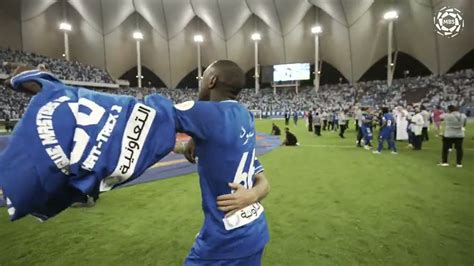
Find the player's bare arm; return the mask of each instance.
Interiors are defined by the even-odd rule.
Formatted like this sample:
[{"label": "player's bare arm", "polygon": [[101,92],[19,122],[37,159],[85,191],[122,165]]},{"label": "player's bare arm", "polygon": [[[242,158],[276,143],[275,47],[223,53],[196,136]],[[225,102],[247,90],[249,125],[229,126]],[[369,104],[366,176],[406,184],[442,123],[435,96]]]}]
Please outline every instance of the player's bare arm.
[{"label": "player's bare arm", "polygon": [[[7,67],[13,70],[14,69],[12,76],[13,77],[17,75],[27,71],[34,70],[35,68],[31,66],[19,64],[16,64],[8,63]],[[41,91],[42,87],[41,89],[41,85],[35,82],[26,82],[22,84],[21,85],[22,89],[26,92],[34,95],[35,94]],[[12,88],[11,79],[12,78],[5,80],[4,85],[9,88]]]},{"label": "player's bare arm", "polygon": [[227,216],[231,215],[237,211],[249,205],[262,200],[267,196],[270,191],[270,186],[268,181],[266,177],[263,172],[262,172],[255,175],[255,180],[254,185],[251,189],[247,189],[239,184],[233,183],[229,183],[229,187],[234,191],[234,193],[223,195],[217,197],[217,201],[218,209],[226,213],[226,217]]},{"label": "player's bare arm", "polygon": [[183,154],[188,161],[193,164],[197,163],[196,162],[195,148],[195,144],[193,139],[188,140],[190,141],[177,141],[174,149],[173,152],[179,154]]}]

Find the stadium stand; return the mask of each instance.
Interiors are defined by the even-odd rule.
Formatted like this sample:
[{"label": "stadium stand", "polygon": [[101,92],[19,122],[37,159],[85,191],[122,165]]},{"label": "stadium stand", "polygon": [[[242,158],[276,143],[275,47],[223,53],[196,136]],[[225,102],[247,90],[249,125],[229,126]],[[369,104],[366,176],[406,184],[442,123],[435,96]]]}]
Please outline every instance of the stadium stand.
[{"label": "stadium stand", "polygon": [[4,66],[3,62],[12,62],[23,63],[36,66],[42,64],[53,73],[61,79],[63,80],[84,81],[100,83],[114,83],[112,78],[105,70],[75,61],[68,61],[60,59],[56,59],[33,53],[30,53],[22,51],[17,51],[9,49],[0,49],[0,63],[2,66],[0,69],[0,73],[9,74],[8,69]]},{"label": "stadium stand", "polygon": [[[315,108],[325,110],[348,110],[358,101],[361,105],[374,107],[387,106],[393,108],[397,106],[404,106],[408,104],[419,103],[425,104],[430,109],[439,104],[444,108],[451,104],[460,106],[465,111],[473,108],[474,98],[473,80],[474,72],[472,68],[454,73],[438,76],[433,76],[399,79],[394,81],[392,88],[388,88],[385,81],[376,81],[360,82],[354,85],[344,84],[322,85],[318,94],[310,87],[306,87],[300,90],[298,94],[291,90],[280,90],[274,95],[271,88],[262,89],[259,94],[255,95],[254,89],[244,89],[240,96],[243,103],[251,110],[261,110],[264,116],[282,116],[284,112],[294,110],[302,112]],[[141,99],[148,94],[159,93],[171,99],[176,103],[197,98],[197,89],[188,88],[184,89],[156,88],[143,88],[129,87],[115,90],[95,89],[103,92],[134,96]],[[0,93],[5,96],[0,98],[0,119],[8,118],[13,119],[18,119],[24,111],[30,96],[16,94],[0,86]]]}]

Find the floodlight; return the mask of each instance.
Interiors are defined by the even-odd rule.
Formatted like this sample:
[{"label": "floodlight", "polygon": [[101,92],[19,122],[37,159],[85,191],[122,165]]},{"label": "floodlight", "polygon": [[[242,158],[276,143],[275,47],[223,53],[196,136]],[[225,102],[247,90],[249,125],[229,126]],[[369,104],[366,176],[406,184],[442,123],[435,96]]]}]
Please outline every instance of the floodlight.
[{"label": "floodlight", "polygon": [[194,38],[194,42],[200,43],[203,42],[203,36],[199,34],[197,35],[195,35]]},{"label": "floodlight", "polygon": [[251,38],[252,40],[257,41],[261,40],[261,35],[258,33],[253,33],[251,36]]},{"label": "floodlight", "polygon": [[62,22],[61,24],[60,22],[59,28],[60,30],[67,31],[71,31],[72,29],[72,28],[71,24],[70,24],[66,22]]},{"label": "floodlight", "polygon": [[322,33],[322,27],[318,25],[319,26],[315,26],[311,28],[311,32],[314,34],[318,34]]},{"label": "floodlight", "polygon": [[398,18],[398,14],[397,11],[393,10],[386,12],[383,17],[386,20],[394,20]]},{"label": "floodlight", "polygon": [[143,38],[143,34],[139,31],[135,31],[133,34],[133,38],[136,40],[142,40]]}]

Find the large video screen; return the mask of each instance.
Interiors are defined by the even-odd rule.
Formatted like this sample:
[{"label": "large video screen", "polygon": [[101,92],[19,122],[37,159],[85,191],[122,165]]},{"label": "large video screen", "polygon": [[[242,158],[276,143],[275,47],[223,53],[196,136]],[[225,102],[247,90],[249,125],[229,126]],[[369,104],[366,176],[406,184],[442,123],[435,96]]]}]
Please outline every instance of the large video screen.
[{"label": "large video screen", "polygon": [[293,64],[289,64],[275,65],[273,67],[273,81],[275,82],[282,81],[305,80],[311,79],[310,78],[310,64],[308,63],[297,63]]}]

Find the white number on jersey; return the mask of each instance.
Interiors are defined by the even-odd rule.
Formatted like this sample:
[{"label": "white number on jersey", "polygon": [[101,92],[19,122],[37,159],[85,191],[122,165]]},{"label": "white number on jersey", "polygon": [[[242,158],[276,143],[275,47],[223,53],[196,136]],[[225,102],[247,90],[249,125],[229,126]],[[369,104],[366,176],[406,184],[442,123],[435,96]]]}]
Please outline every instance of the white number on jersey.
[{"label": "white number on jersey", "polygon": [[[90,100],[85,98],[80,98],[77,103],[69,103],[69,106],[76,120],[77,126],[86,126],[95,125],[99,123],[105,113],[105,109],[101,106]],[[70,164],[74,164],[79,162],[82,157],[89,142],[90,138],[86,131],[82,128],[76,127],[74,135],[74,147],[71,153]],[[90,113],[81,113],[80,108],[81,106],[85,107],[90,110]]]},{"label": "white number on jersey", "polygon": [[253,186],[253,176],[255,172],[254,159],[255,161],[255,149],[253,149],[249,168],[248,172],[245,172],[244,170],[248,157],[249,152],[244,152],[241,159],[234,178],[233,183],[237,183],[243,186],[248,189],[252,188]]}]

